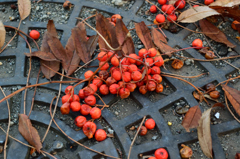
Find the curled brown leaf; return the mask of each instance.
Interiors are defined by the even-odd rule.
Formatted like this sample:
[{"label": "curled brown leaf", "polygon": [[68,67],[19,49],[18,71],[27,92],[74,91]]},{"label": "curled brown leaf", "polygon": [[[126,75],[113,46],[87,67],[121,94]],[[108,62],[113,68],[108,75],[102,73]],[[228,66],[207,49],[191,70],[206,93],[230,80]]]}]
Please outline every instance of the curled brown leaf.
[{"label": "curled brown leaf", "polygon": [[201,117],[202,114],[200,109],[199,106],[193,106],[195,107],[191,107],[186,114],[182,122],[182,126],[186,129],[187,132],[190,132],[190,129],[193,128],[194,128],[198,127],[199,123],[199,121]]},{"label": "curled brown leaf", "polygon": [[27,17],[28,17],[31,11],[31,1],[29,0],[18,0],[18,8],[21,20],[23,20]]}]

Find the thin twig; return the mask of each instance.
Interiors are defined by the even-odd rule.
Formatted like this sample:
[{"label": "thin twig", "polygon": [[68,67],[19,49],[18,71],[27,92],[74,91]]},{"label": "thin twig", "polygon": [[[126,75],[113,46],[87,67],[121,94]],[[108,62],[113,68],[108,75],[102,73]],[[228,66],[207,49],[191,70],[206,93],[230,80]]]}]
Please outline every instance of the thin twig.
[{"label": "thin twig", "polygon": [[216,61],[223,60],[223,61],[227,59],[237,58],[240,57],[240,55],[233,56],[220,58],[214,59],[205,59],[207,60],[202,59],[198,59],[186,57],[178,56],[180,55],[174,55],[184,59],[191,59],[197,61],[207,62],[212,61]]},{"label": "thin twig", "polygon": [[97,59],[97,57],[89,61],[77,69],[75,72],[79,71],[79,70],[87,65],[93,61]]},{"label": "thin twig", "polygon": [[130,159],[131,152],[132,148],[133,145],[140,130],[142,125],[143,125],[144,122],[146,118],[146,116],[144,116],[138,129],[133,139],[129,149],[128,155],[128,159]]},{"label": "thin twig", "polygon": [[215,87],[219,86],[219,85],[224,83],[227,82],[228,82],[235,79],[240,78],[240,75],[236,76],[238,77],[230,78],[217,84]]},{"label": "thin twig", "polygon": [[209,74],[207,73],[202,73],[198,75],[192,76],[183,76],[175,74],[163,72],[161,72],[161,73],[173,76],[175,76],[183,78],[196,78],[202,76],[206,74]]},{"label": "thin twig", "polygon": [[226,94],[225,95],[225,102],[227,107],[229,111],[236,121],[240,123],[240,121],[233,113],[229,107]]},{"label": "thin twig", "polygon": [[[8,112],[8,124],[6,136],[4,147],[4,159],[6,159],[6,149],[8,140],[10,125],[10,108],[8,100],[5,102],[7,102]],[[0,87],[0,88],[4,96],[5,98],[6,96],[6,95],[3,90],[1,86]]]}]

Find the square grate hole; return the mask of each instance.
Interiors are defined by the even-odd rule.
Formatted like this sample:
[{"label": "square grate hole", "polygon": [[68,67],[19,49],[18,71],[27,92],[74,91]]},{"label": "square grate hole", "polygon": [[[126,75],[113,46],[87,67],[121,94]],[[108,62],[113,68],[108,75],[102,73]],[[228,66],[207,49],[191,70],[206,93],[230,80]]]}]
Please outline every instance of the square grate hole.
[{"label": "square grate hole", "polygon": [[[15,34],[15,30],[13,29],[6,28],[6,36],[4,46],[10,41]],[[17,48],[18,41],[18,37],[20,36],[16,35],[13,40],[12,40],[10,44],[7,44],[9,45],[5,48],[7,49],[12,48],[13,49]]]},{"label": "square grate hole", "polygon": [[7,57],[1,57],[0,60],[0,78],[5,78],[14,77],[15,73],[15,69],[16,57],[14,56],[11,56]]},{"label": "square grate hole", "polygon": [[[162,136],[160,132],[159,131],[157,126],[155,126],[154,129],[149,130],[148,128],[147,133],[147,134],[143,136],[139,135],[137,137],[134,144],[137,145],[143,144],[149,142],[151,142],[155,140],[160,140]],[[131,124],[125,127],[125,129],[129,136],[131,140],[132,141],[142,120],[143,119],[140,119]],[[145,121],[150,118],[152,117],[148,115]],[[143,125],[144,127],[144,124]]]}]

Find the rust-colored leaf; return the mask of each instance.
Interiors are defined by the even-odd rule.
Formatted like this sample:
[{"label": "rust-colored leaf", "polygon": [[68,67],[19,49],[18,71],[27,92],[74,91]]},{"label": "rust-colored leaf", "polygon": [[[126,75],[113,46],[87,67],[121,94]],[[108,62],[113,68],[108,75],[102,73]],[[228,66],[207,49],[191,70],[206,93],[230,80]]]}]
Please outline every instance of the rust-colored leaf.
[{"label": "rust-colored leaf", "polygon": [[223,89],[228,99],[237,113],[239,116],[240,114],[240,91],[237,90],[226,85],[222,85],[222,89]]},{"label": "rust-colored leaf", "polygon": [[31,1],[29,0],[18,0],[18,8],[21,20],[23,20],[27,17],[28,17],[31,11]]},{"label": "rust-colored leaf", "polygon": [[232,7],[224,7],[214,6],[210,6],[210,8],[211,8],[222,14],[222,16],[225,16],[233,18],[236,20],[240,21],[240,10],[238,6]]},{"label": "rust-colored leaf", "polygon": [[6,35],[6,31],[3,23],[2,22],[1,20],[0,23],[0,36],[1,34],[0,39],[0,51],[1,49],[1,48],[4,44]]},{"label": "rust-colored leaf", "polygon": [[202,114],[200,109],[199,106],[194,106],[193,108],[192,106],[186,114],[182,122],[182,126],[186,129],[187,133],[188,131],[189,133],[191,128],[195,128],[198,127],[199,123],[199,121],[201,117]]},{"label": "rust-colored leaf", "polygon": [[164,36],[163,34],[158,31],[157,30],[156,28],[152,27],[151,32],[152,36],[155,34],[157,34],[157,36],[161,42],[166,43],[164,44],[168,44],[167,40]]},{"label": "rust-colored leaf", "polygon": [[[128,33],[129,32],[127,28],[123,22],[122,19],[117,19],[116,26],[115,25],[117,39],[119,44],[121,44],[125,41],[124,40]],[[135,50],[133,41],[131,37],[127,37],[127,38],[123,46],[122,47],[122,51],[127,55],[132,54],[130,53],[135,53]]]},{"label": "rust-colored leaf", "polygon": [[151,36],[150,31],[144,22],[143,21],[139,23],[135,23],[135,29],[137,34],[139,38],[142,42],[147,50],[151,48],[155,47],[152,41],[152,40]]},{"label": "rust-colored leaf", "polygon": [[36,52],[28,53],[24,53],[27,57],[34,56],[32,57],[37,57],[45,61],[60,61],[57,59],[56,58],[52,53],[48,52],[38,51],[34,51]]},{"label": "rust-colored leaf", "polygon": [[215,34],[204,34],[213,40],[217,42],[223,43],[227,45],[227,46],[232,48],[237,47],[229,41],[227,39],[226,35],[221,31],[214,25],[208,21],[204,19],[200,21],[199,20],[199,24],[200,26],[202,31],[204,32],[213,33],[217,33]]},{"label": "rust-colored leaf", "polygon": [[209,5],[210,6],[215,6],[228,7],[232,7],[238,5],[240,5],[240,1],[238,0],[218,0],[214,2]]},{"label": "rust-colored leaf", "polygon": [[99,36],[97,35],[96,35],[89,37],[89,38],[87,42],[87,46],[89,53],[90,51],[90,55],[91,57],[96,49],[97,44]]},{"label": "rust-colored leaf", "polygon": [[19,131],[24,138],[24,139],[28,141],[28,143],[34,147],[35,147],[36,150],[40,153],[40,152],[42,148],[42,144],[40,138],[40,137],[37,130],[33,127],[30,120],[27,115],[23,114],[19,114],[19,128],[18,126]]},{"label": "rust-colored leaf", "polygon": [[199,143],[203,152],[207,157],[212,158],[213,158],[212,153],[212,142],[210,126],[210,115],[212,108],[209,109],[203,113],[201,119],[199,121],[199,127],[197,129]]}]

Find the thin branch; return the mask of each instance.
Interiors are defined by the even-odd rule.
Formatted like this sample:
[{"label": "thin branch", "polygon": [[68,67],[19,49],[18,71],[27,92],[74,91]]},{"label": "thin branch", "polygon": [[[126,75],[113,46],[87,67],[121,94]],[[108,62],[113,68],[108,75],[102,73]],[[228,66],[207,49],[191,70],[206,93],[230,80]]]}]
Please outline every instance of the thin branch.
[{"label": "thin branch", "polygon": [[214,59],[205,59],[207,60],[202,59],[198,59],[186,57],[178,56],[180,55],[174,55],[184,59],[191,59],[197,61],[207,62],[212,61],[216,61],[229,59],[236,58],[240,57],[240,55],[233,56],[220,58]]},{"label": "thin branch", "polygon": [[229,78],[229,79],[221,82],[216,85],[215,87],[219,86],[219,85],[224,83],[227,82],[228,82],[235,79],[240,78],[240,75],[238,75],[238,76],[233,78]]},{"label": "thin branch", "polygon": [[163,72],[160,72],[167,75],[175,76],[183,78],[196,78],[207,74],[209,73],[202,73],[198,75],[194,76],[183,76],[175,74]]}]

